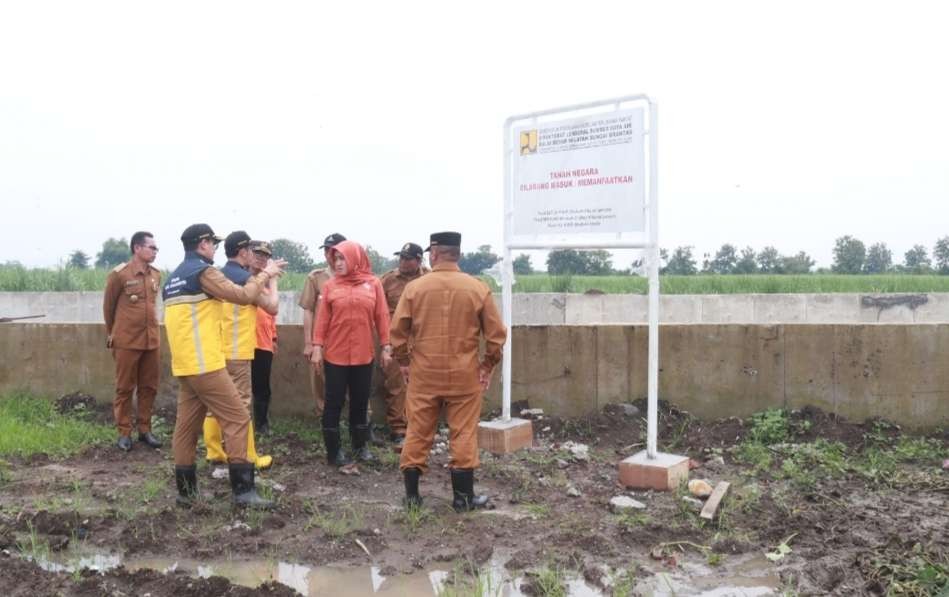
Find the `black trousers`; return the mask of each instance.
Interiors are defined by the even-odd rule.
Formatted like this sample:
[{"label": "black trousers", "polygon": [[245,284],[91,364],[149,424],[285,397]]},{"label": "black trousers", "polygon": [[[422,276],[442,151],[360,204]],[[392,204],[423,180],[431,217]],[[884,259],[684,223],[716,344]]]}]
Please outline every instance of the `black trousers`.
[{"label": "black trousers", "polygon": [[271,398],[271,391],[270,380],[274,353],[270,351],[255,349],[254,357],[251,367],[251,379],[253,399],[253,411],[255,428],[259,429],[263,424],[269,424],[269,406]]},{"label": "black trousers", "polygon": [[349,396],[349,423],[351,431],[356,425],[364,425],[368,423],[367,414],[373,366],[371,362],[365,365],[343,366],[324,361],[325,405],[322,417],[322,428],[327,429],[334,429],[339,427],[342,409],[348,390]]}]

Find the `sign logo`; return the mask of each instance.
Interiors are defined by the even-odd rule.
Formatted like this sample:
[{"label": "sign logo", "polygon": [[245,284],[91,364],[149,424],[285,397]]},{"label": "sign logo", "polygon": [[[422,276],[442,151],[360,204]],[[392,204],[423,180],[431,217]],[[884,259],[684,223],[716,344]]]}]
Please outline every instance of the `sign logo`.
[{"label": "sign logo", "polygon": [[525,155],[537,153],[538,139],[537,129],[527,131],[522,131],[520,134],[520,154]]}]

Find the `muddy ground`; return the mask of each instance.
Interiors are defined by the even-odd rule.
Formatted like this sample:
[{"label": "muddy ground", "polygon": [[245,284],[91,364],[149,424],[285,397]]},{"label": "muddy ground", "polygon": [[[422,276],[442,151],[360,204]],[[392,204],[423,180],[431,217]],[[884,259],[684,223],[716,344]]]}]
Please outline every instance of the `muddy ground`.
[{"label": "muddy ground", "polygon": [[[495,509],[461,516],[452,512],[444,438],[437,439],[429,473],[421,484],[426,507],[417,515],[407,515],[401,507],[402,485],[395,453],[384,447],[374,448],[380,461],[349,477],[327,465],[314,421],[276,421],[273,434],[258,441],[260,452],[274,454],[275,467],[259,475],[259,486],[279,504],[272,513],[231,510],[227,479],[212,478],[212,467],[199,463],[200,504],[189,510],[177,509],[169,448],[152,451],[139,444],[127,455],[110,446],[93,446],[75,457],[54,461],[42,455],[6,461],[0,481],[0,586],[7,595],[206,595],[296,595],[293,589],[273,581],[252,590],[216,576],[202,580],[181,570],[169,572],[115,568],[103,573],[79,568],[58,572],[44,570],[32,560],[67,562],[83,553],[118,553],[124,558],[291,562],[315,566],[374,566],[386,577],[407,576],[435,565],[451,568],[458,588],[499,557],[525,594],[551,594],[548,580],[575,577],[606,594],[663,594],[649,579],[690,570],[720,570],[725,585],[735,562],[761,561],[757,573],[770,575],[773,594],[826,595],[937,594],[949,579],[949,475],[941,461],[949,456],[949,433],[940,430],[925,438],[907,437],[895,426],[877,420],[855,425],[810,408],[782,417],[702,422],[666,404],[661,404],[660,447],[693,458],[691,477],[733,484],[714,521],[703,521],[685,489],[669,493],[630,491],[617,484],[617,462],[642,448],[645,436],[644,403],[632,405],[611,405],[594,417],[566,420],[542,416],[534,421],[535,448],[508,456],[484,455],[476,486],[491,497]],[[73,395],[61,403],[63,409],[109,419],[108,412]],[[609,499],[625,494],[645,504],[643,509],[614,514]],[[174,412],[160,411],[159,431],[168,441]],[[588,445],[588,455],[569,449],[574,444]]]}]

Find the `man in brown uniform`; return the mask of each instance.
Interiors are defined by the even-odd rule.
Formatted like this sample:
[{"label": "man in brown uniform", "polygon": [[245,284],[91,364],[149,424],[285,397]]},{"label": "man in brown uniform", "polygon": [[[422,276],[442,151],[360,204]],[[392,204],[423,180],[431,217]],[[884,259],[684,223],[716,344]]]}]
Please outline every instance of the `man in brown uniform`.
[{"label": "man in brown uniform", "polygon": [[242,286],[232,282],[220,271],[211,266],[220,239],[207,224],[193,224],[183,232],[181,238],[185,252],[184,260],[170,275],[163,289],[165,312],[165,327],[172,359],[172,372],[179,382],[176,423],[172,444],[179,505],[190,505],[197,493],[195,457],[197,442],[206,413],[210,411],[220,425],[223,432],[234,504],[264,508],[272,507],[273,503],[260,497],[255,490],[255,464],[249,461],[247,451],[251,412],[241,403],[240,394],[226,368],[226,358],[222,331],[223,315],[222,301],[238,305],[252,305],[271,278],[281,275],[286,261],[272,261],[259,273],[248,278]]},{"label": "man in brown uniform", "polygon": [[[308,366],[313,350],[313,324],[323,286],[332,276],[332,268],[330,264],[327,269],[315,269],[308,274],[298,304],[304,310],[303,333],[303,355],[306,361],[311,390],[314,399],[316,416],[321,418],[324,408],[324,387],[322,375],[315,367]],[[328,265],[330,261],[330,249],[347,238],[341,234],[333,233],[326,237],[323,244],[319,248],[324,249],[324,258]]]},{"label": "man in brown uniform", "polygon": [[[387,367],[382,368],[383,382],[380,387],[387,408],[386,418],[390,431],[390,438],[396,451],[401,451],[404,443],[406,430],[405,407],[405,396],[406,388],[399,365],[392,359]],[[401,296],[407,284],[429,271],[421,265],[423,254],[422,246],[412,243],[407,243],[395,255],[399,257],[399,266],[383,274],[380,279],[386,298],[391,319]]]},{"label": "man in brown uniform", "polygon": [[[407,434],[399,463],[404,476],[407,506],[421,505],[418,487],[419,477],[425,471],[440,411],[443,407],[450,432],[450,463],[454,509],[459,512],[486,507],[488,496],[475,496],[473,470],[479,466],[477,430],[482,404],[482,395],[488,388],[494,367],[500,360],[507,333],[489,288],[481,281],[460,271],[458,264],[461,236],[457,231],[431,234],[429,247],[432,272],[406,286],[392,319],[390,341],[408,386],[406,402]],[[485,341],[485,355],[479,359],[479,342],[482,335]]]},{"label": "man in brown uniform", "polygon": [[156,311],[156,302],[161,280],[161,272],[151,265],[157,256],[158,248],[151,233],[139,230],[133,234],[130,244],[133,259],[112,269],[107,278],[103,301],[103,311],[107,337],[106,344],[112,351],[116,367],[116,394],[113,401],[113,412],[119,435],[117,446],[124,451],[132,450],[131,430],[132,396],[137,387],[138,412],[137,417],[138,440],[153,448],[161,447],[161,443],[151,432],[151,414],[158,387],[160,366],[160,334]]}]

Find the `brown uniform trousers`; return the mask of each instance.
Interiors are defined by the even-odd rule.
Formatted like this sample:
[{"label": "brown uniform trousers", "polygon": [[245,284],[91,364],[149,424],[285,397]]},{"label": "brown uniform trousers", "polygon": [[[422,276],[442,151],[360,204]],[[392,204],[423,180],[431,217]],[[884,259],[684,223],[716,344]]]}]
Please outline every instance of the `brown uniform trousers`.
[{"label": "brown uniform trousers", "polygon": [[[248,458],[248,435],[250,423],[250,410],[244,401],[227,367],[207,373],[177,377],[180,384],[177,407],[177,417],[172,443],[175,464],[181,466],[194,465],[197,441],[203,430],[204,418],[208,412],[216,418],[221,428],[228,462],[234,464],[246,464],[250,462]],[[228,302],[243,305],[252,304],[269,278],[264,274],[253,275],[244,286],[238,286],[229,281],[220,271],[214,268],[206,268],[200,278],[202,288],[207,294]]]},{"label": "brown uniform trousers", "polygon": [[[317,269],[310,272],[307,277],[298,302],[299,306],[304,309],[315,322],[317,308],[323,285],[332,277],[325,269]],[[317,417],[321,417],[325,407],[324,388],[323,376],[307,363],[307,368],[311,391],[314,402],[315,413]],[[304,342],[312,345],[312,329],[308,331],[304,328]]]},{"label": "brown uniform trousers", "polygon": [[226,367],[227,371],[231,377],[238,392],[240,400],[249,413],[252,413],[252,405],[251,360],[226,360]]},{"label": "brown uniform trousers", "polygon": [[202,432],[204,419],[209,411],[220,423],[228,462],[233,464],[248,463],[247,446],[250,419],[248,410],[242,402],[236,399],[238,391],[227,369],[220,369],[213,372],[198,375],[177,377],[180,385],[177,406],[177,418],[172,444],[175,464],[188,466],[195,462],[197,439]]},{"label": "brown uniform trousers", "polygon": [[[460,271],[456,263],[444,262],[435,265],[432,272],[405,288],[392,320],[390,338],[395,356],[400,364],[409,366],[409,382],[406,401],[407,433],[400,459],[400,469],[415,468],[425,471],[440,411],[442,407],[450,430],[450,467],[458,469],[473,469],[479,466],[477,432],[482,403],[482,393],[479,377],[480,369],[490,373],[499,361],[507,333],[489,288],[479,280]],[[486,354],[479,358],[479,340],[483,334]]]},{"label": "brown uniform trousers", "polygon": [[[378,357],[379,368],[383,381],[379,386],[386,406],[386,421],[391,433],[395,435],[405,436],[407,424],[405,405],[406,397],[406,387],[398,363],[393,359],[388,367],[381,367],[382,359]],[[395,310],[407,284],[427,273],[429,269],[422,267],[415,275],[406,275],[401,273],[398,268],[389,271],[382,275],[380,279],[389,309],[390,320],[394,316]]]},{"label": "brown uniform trousers", "polygon": [[132,430],[133,394],[137,394],[138,409],[136,425],[139,433],[150,432],[153,407],[158,388],[160,369],[160,334],[157,316],[156,301],[160,287],[161,277],[159,270],[146,264],[136,262],[134,259],[113,269],[107,278],[103,299],[103,312],[107,335],[111,338],[111,345],[115,366],[115,396],[113,400],[113,414],[119,435],[129,436]]}]

